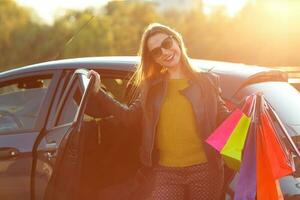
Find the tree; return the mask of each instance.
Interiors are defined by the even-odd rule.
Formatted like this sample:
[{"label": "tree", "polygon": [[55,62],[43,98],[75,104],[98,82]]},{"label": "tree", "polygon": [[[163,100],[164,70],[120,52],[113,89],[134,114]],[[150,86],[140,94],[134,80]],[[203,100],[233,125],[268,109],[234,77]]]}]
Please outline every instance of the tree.
[{"label": "tree", "polygon": [[21,43],[22,39],[20,35],[25,28],[30,25],[30,18],[27,12],[24,8],[18,6],[14,1],[6,0],[2,0],[0,3],[0,30],[1,34],[0,41],[0,51],[1,53],[0,66],[6,66],[13,62],[21,51],[23,47]]}]

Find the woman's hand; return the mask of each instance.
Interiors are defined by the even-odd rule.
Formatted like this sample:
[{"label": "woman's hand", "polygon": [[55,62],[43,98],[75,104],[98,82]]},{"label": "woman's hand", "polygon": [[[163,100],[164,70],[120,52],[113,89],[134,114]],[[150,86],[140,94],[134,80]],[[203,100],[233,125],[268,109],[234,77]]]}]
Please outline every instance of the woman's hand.
[{"label": "woman's hand", "polygon": [[101,81],[100,74],[93,70],[90,70],[88,73],[88,78],[92,78],[90,77],[93,76],[95,77],[95,81],[92,89],[92,93],[97,94],[101,87]]}]

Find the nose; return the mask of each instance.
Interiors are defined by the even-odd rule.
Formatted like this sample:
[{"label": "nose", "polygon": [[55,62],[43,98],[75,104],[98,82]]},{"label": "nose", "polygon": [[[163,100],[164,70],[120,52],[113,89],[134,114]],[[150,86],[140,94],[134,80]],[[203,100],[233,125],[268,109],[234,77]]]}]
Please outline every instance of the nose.
[{"label": "nose", "polygon": [[162,48],[161,47],[162,55],[168,55],[168,54],[170,51],[170,49],[166,49]]}]

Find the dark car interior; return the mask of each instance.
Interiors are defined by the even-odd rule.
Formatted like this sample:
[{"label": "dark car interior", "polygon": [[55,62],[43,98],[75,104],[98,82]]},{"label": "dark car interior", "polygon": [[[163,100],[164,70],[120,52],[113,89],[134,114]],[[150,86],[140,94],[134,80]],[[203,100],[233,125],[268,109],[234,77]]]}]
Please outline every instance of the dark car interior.
[{"label": "dark car interior", "polygon": [[[85,121],[84,127],[86,132],[88,133],[85,141],[84,158],[82,170],[82,180],[83,186],[81,190],[81,199],[133,199],[138,188],[136,174],[140,167],[139,156],[139,143],[140,139],[139,134],[140,129],[138,124],[134,127],[127,127],[123,125],[113,116],[109,116],[95,118],[90,121]],[[110,79],[103,80],[103,89],[108,89],[110,91],[115,91],[121,88],[116,85],[121,83],[120,79],[115,80],[115,82]],[[116,97],[121,102],[125,103],[130,101],[125,93],[115,92],[120,95]],[[94,104],[93,109],[97,109]]]},{"label": "dark car interior", "polygon": [[89,132],[86,136],[82,172],[82,178],[80,182],[82,183],[81,192],[81,199],[130,199],[131,192],[133,192],[135,188],[134,178],[136,173],[140,166],[138,154],[139,150],[139,140],[137,132],[137,129],[133,130],[128,130],[128,128],[120,126],[117,120],[113,118],[104,119],[99,122],[85,122],[83,130]]},{"label": "dark car interior", "polygon": [[[139,160],[139,141],[140,143],[139,132],[140,129],[138,124],[134,127],[127,127],[119,122],[115,117],[99,111],[97,104],[92,97],[87,100],[87,106],[84,115],[82,116],[80,132],[73,127],[69,131],[62,142],[54,171],[55,171],[46,193],[46,199],[103,199],[107,200],[112,199],[137,199],[140,194],[136,191],[141,191],[139,188],[142,184],[137,183],[143,179],[138,179],[136,175],[141,166]],[[103,89],[111,91],[111,95],[118,94],[113,97],[124,103],[128,101],[127,95],[124,92],[128,82],[115,78],[102,79]],[[71,111],[76,109],[82,96],[81,91],[74,88],[73,97],[68,99],[64,106],[71,112],[66,112],[62,113],[58,119],[58,124],[63,124],[72,118],[75,113]],[[97,112],[97,115],[92,115]]]}]

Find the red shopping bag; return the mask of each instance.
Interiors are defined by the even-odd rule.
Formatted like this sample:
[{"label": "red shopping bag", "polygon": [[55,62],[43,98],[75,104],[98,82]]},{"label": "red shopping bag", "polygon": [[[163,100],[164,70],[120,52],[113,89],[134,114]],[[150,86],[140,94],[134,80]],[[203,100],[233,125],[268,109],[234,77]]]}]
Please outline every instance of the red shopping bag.
[{"label": "red shopping bag", "polygon": [[277,125],[274,129],[275,129],[277,134],[279,135],[283,142],[286,149],[287,148],[290,154],[291,153],[292,153],[298,157],[300,157],[300,152],[299,150],[291,138],[285,127],[278,116],[275,111],[269,103],[265,100],[267,104],[267,111],[269,118],[270,118],[274,119]]},{"label": "red shopping bag", "polygon": [[271,124],[266,115],[266,113],[262,113],[260,117],[262,129],[262,138],[265,152],[267,156],[271,166],[271,171],[274,178],[275,179],[277,179],[290,174],[293,172],[293,168],[290,164],[289,160],[284,151],[278,137],[277,136]]},{"label": "red shopping bag", "polygon": [[257,147],[256,151],[256,155],[257,163],[256,161],[257,179],[257,200],[276,200],[283,199],[281,190],[276,179],[275,180],[271,171],[272,167],[270,164],[268,156],[266,154],[265,148],[264,146],[262,128],[263,127],[259,126],[256,138]]}]

